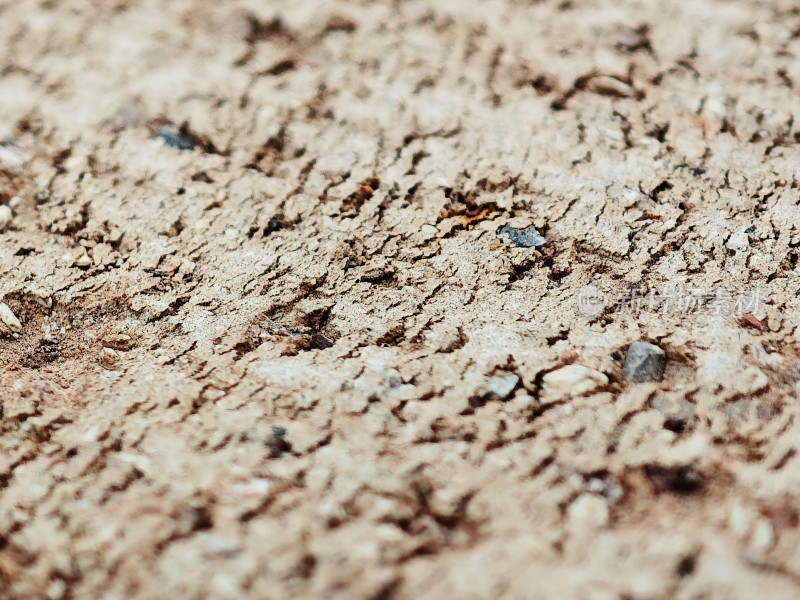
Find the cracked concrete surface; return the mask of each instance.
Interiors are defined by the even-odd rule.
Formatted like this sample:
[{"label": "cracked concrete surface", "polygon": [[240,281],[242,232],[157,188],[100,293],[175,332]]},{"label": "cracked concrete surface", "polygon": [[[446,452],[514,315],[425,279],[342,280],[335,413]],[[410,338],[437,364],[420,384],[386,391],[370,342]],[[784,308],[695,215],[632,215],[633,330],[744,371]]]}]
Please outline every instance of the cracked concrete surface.
[{"label": "cracked concrete surface", "polygon": [[[0,204],[11,210],[0,236],[0,296],[23,326],[0,337],[0,595],[9,598],[487,598],[796,598],[800,591],[798,360],[799,131],[800,13],[794,3],[708,0],[664,6],[626,0],[409,2],[144,0],[0,2]],[[626,348],[639,339],[664,348],[669,362],[661,382],[632,384],[621,376]],[[517,247],[500,231],[534,227],[547,241],[542,247]],[[588,288],[595,304],[580,304]]]}]

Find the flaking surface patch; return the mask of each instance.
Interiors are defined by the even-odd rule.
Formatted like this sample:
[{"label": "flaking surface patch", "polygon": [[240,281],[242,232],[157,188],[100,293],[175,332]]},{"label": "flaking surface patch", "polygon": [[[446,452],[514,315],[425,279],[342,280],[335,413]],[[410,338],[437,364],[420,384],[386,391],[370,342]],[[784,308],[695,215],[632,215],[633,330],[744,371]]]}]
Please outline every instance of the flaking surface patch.
[{"label": "flaking surface patch", "polygon": [[[0,242],[0,298],[21,324],[0,336],[0,595],[10,598],[297,597],[340,598],[702,598],[796,598],[800,586],[798,441],[798,147],[800,15],[792,2],[704,1],[668,6],[598,1],[354,2],[86,2],[0,2],[0,205],[5,206]],[[668,355],[663,381],[632,384],[621,375],[626,350],[635,340],[656,344]],[[532,233],[517,244],[508,231]]]}]

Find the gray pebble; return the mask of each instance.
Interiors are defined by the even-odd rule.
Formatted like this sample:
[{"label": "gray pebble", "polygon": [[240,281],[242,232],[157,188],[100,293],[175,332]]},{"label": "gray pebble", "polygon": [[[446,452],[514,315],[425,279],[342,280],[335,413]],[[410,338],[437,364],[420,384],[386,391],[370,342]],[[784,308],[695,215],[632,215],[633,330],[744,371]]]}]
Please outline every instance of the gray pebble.
[{"label": "gray pebble", "polygon": [[534,227],[530,227],[522,229],[516,229],[506,225],[499,230],[498,235],[506,235],[509,241],[515,246],[529,248],[531,247],[538,248],[545,245],[546,241]]},{"label": "gray pebble", "polygon": [[625,361],[622,371],[623,378],[632,382],[656,382],[662,380],[666,365],[666,353],[658,346],[645,342],[638,341],[630,344],[626,354]]},{"label": "gray pebble", "polygon": [[182,150],[191,150],[200,144],[197,138],[186,131],[176,131],[165,126],[161,130],[158,136],[166,146]]}]

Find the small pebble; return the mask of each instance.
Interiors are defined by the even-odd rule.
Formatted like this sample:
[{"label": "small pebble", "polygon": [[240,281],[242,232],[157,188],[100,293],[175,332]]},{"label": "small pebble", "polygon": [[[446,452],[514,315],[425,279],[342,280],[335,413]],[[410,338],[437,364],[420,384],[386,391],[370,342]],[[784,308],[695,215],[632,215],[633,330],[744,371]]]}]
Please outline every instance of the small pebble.
[{"label": "small pebble", "polygon": [[741,537],[745,536],[756,515],[755,511],[736,502],[733,505],[729,513],[728,524],[731,529],[736,535]]},{"label": "small pebble", "polygon": [[754,525],[749,545],[751,550],[757,553],[767,553],[775,544],[775,533],[772,524],[766,518],[759,518]]},{"label": "small pebble", "polygon": [[594,494],[584,494],[577,498],[567,509],[567,515],[571,525],[580,529],[597,529],[605,527],[608,523],[609,519],[609,511],[607,503],[602,497]]},{"label": "small pebble", "polygon": [[0,320],[10,332],[17,333],[22,330],[22,325],[16,316],[5,303],[0,303]]},{"label": "small pebble", "polygon": [[112,334],[104,337],[104,342],[107,348],[118,351],[129,351],[134,345],[133,339],[128,334]]},{"label": "small pebble", "polygon": [[639,341],[631,343],[627,351],[625,361],[622,371],[623,378],[632,382],[657,382],[663,379],[667,360],[665,352],[660,347],[646,342]]},{"label": "small pebble", "polygon": [[731,234],[725,244],[726,247],[731,250],[741,252],[746,252],[750,247],[750,242],[749,235],[746,229],[742,229]]},{"label": "small pebble", "polygon": [[650,29],[646,26],[642,26],[637,28],[626,28],[619,31],[616,41],[616,47],[627,52],[634,52],[638,50],[645,50],[652,51],[651,43],[648,36]]},{"label": "small pebble", "polygon": [[0,205],[0,232],[4,231],[8,226],[11,222],[12,218],[12,212],[10,207],[6,205]]},{"label": "small pebble", "polygon": [[422,234],[422,238],[427,241],[436,237],[438,233],[438,229],[434,225],[428,224],[424,224],[420,229],[420,233]]},{"label": "small pebble", "polygon": [[90,267],[93,263],[92,259],[85,251],[75,260],[74,265],[80,268],[86,268]]},{"label": "small pebble", "polygon": [[569,396],[579,396],[594,391],[600,387],[608,384],[608,377],[603,373],[579,364],[572,364],[546,374],[542,379],[544,396],[551,402]]},{"label": "small pebble", "polygon": [[63,579],[57,578],[51,582],[46,591],[46,596],[47,600],[61,600],[64,596],[67,590],[67,584]]},{"label": "small pebble", "polygon": [[114,350],[105,346],[100,353],[100,361],[103,367],[109,369],[113,368],[116,364],[119,357],[118,353]]},{"label": "small pebble", "polygon": [[490,395],[503,400],[509,397],[519,382],[519,376],[512,374],[507,375],[498,375],[489,377],[487,381],[487,385]]},{"label": "small pebble", "polygon": [[11,148],[0,144],[0,163],[12,169],[18,169],[24,165],[24,161],[18,153]]},{"label": "small pebble", "polygon": [[514,246],[528,248],[532,247],[537,248],[544,246],[547,242],[534,227],[530,227],[522,229],[516,229],[506,225],[501,228],[498,233],[498,237],[505,235]]},{"label": "small pebble", "polygon": [[599,75],[594,77],[588,82],[587,89],[592,92],[596,93],[600,95],[615,97],[628,97],[633,96],[634,90],[630,85],[614,77],[605,75]]},{"label": "small pebble", "polygon": [[112,244],[112,245],[117,243],[121,240],[122,236],[122,232],[117,228],[113,228],[110,232],[107,238],[108,243]]},{"label": "small pebble", "polygon": [[166,146],[182,150],[191,150],[198,146],[199,142],[195,137],[190,134],[172,130],[167,127],[163,127],[158,135],[158,136]]},{"label": "small pebble", "polygon": [[50,294],[46,291],[42,289],[38,288],[34,288],[29,290],[29,296],[39,305],[47,309],[52,308],[53,304],[53,299]]}]

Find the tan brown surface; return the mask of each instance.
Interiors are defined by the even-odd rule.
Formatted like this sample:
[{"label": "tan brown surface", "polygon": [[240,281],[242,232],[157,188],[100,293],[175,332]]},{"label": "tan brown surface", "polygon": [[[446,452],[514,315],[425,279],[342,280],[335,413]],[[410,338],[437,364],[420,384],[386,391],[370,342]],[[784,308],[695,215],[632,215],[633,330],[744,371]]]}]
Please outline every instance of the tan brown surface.
[{"label": "tan brown surface", "polygon": [[[463,0],[457,2],[175,1],[0,1],[0,200],[12,216],[0,238],[0,296],[23,326],[0,337],[0,596],[4,598],[680,598],[797,598],[800,594],[798,275],[800,20],[795,1],[690,2]],[[625,307],[616,301],[637,287],[642,292],[760,297],[751,307]],[[629,383],[620,376],[626,346],[641,338],[661,345],[670,359],[662,383]],[[498,229],[535,225],[548,241],[541,249],[513,247]],[[597,315],[577,301],[590,284],[601,294]],[[161,132],[188,148],[165,145]]]}]

